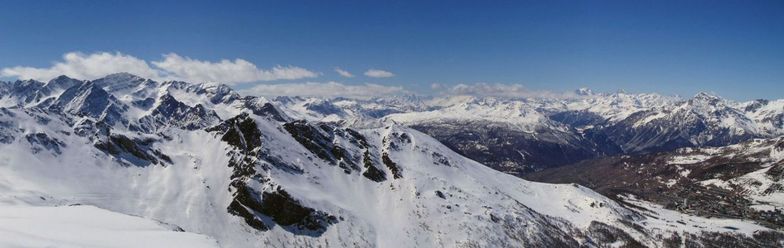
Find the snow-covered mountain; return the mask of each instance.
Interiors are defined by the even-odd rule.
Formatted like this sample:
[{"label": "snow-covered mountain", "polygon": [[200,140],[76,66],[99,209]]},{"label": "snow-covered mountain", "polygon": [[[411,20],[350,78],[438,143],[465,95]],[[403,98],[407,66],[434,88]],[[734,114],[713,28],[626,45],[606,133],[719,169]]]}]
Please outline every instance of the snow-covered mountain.
[{"label": "snow-covered mountain", "polygon": [[784,135],[784,100],[775,100],[771,101],[765,100],[756,100],[736,105],[736,108],[742,109],[746,114],[756,125],[756,131],[769,136]]},{"label": "snow-covered mountain", "polygon": [[[474,100],[468,105],[408,97],[357,101],[296,98],[267,99],[241,96],[225,85],[158,82],[126,74],[117,74],[89,82],[58,77],[58,84],[24,81],[2,84],[0,115],[0,206],[19,210],[3,213],[0,218],[26,218],[40,221],[36,214],[53,214],[45,207],[54,207],[58,212],[81,211],[82,215],[109,215],[106,220],[125,221],[117,215],[132,215],[160,222],[126,223],[132,230],[181,230],[211,237],[184,234],[177,237],[202,244],[230,247],[565,247],[639,246],[668,247],[699,244],[709,247],[730,242],[746,247],[784,245],[781,233],[748,220],[704,218],[673,211],[643,200],[628,199],[622,204],[579,185],[534,183],[505,174],[460,155],[434,138],[405,125],[422,125],[403,117],[410,112],[439,114],[464,109],[488,111],[471,115],[480,118],[518,114],[521,119],[536,118],[530,125],[505,125],[503,130],[530,132],[537,140],[544,129],[560,142],[584,139],[573,127],[551,120],[537,105],[511,101]],[[0,239],[11,240],[9,233],[25,232],[43,236],[62,235],[50,229],[31,230],[5,224]],[[75,204],[94,206],[111,212],[93,208],[68,207]],[[85,235],[81,229],[73,228],[74,235]],[[83,224],[100,229],[101,225]],[[66,224],[83,225],[65,220]]]},{"label": "snow-covered mountain", "polygon": [[627,152],[656,151],[667,151],[682,147],[721,146],[736,143],[758,137],[770,137],[778,133],[761,132],[759,126],[764,124],[756,122],[742,109],[735,108],[726,100],[705,93],[701,93],[692,98],[672,105],[666,105],[646,111],[640,111],[617,123],[611,125],[604,129],[613,140]]},{"label": "snow-covered mountain", "polygon": [[354,99],[284,98],[279,107],[291,116],[312,121],[330,122],[349,127],[377,127],[392,123],[411,127],[432,136],[461,154],[501,171],[518,175],[598,157],[621,154],[640,154],[672,150],[684,147],[723,146],[758,138],[773,138],[784,134],[784,105],[779,101],[767,101],[761,100],[744,103],[729,101],[704,92],[687,99],[650,94],[630,94],[626,93],[598,94],[582,88],[575,97],[563,98],[531,97],[522,98],[461,96],[392,98]]}]

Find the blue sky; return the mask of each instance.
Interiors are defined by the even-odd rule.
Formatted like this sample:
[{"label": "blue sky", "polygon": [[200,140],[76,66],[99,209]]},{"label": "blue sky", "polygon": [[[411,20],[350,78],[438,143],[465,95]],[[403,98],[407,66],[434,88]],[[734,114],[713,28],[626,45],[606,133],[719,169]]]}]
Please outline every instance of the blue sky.
[{"label": "blue sky", "polygon": [[[431,91],[431,84],[450,85],[480,83],[519,84],[534,90],[569,91],[586,86],[597,91],[659,92],[665,94],[691,95],[699,91],[708,91],[739,100],[758,98],[784,98],[784,1],[462,1],[204,1],[182,2],[148,1],[6,1],[0,9],[0,69],[21,66],[47,68],[70,52],[81,52],[85,56],[99,52],[117,52],[147,61],[158,61],[170,53],[196,60],[216,62],[220,60],[240,58],[266,70],[279,65],[305,69],[318,75],[290,80],[271,77],[257,83],[263,84],[334,81],[350,85],[369,83],[400,87],[419,92]],[[378,69],[394,73],[393,77],[375,78],[361,75],[369,69]],[[335,66],[350,72],[356,77],[344,78],[334,71]],[[237,85],[247,88],[256,82]]]}]

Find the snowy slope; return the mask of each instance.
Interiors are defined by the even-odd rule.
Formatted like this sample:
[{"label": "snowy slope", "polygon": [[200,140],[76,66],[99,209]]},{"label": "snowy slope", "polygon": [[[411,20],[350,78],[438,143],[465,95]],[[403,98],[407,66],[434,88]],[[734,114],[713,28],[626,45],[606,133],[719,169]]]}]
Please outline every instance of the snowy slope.
[{"label": "snowy slope", "polygon": [[0,246],[5,247],[132,247],[171,247],[175,246],[186,247],[218,247],[216,241],[204,236],[179,231],[153,221],[112,212],[90,206],[72,206],[50,207],[24,206],[0,206]]}]

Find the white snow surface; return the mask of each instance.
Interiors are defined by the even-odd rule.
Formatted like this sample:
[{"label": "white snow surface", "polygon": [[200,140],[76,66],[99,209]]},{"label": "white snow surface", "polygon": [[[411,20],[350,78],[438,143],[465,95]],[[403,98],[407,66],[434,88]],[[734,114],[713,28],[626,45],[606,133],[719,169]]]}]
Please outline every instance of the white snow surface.
[{"label": "white snow surface", "polygon": [[0,205],[0,247],[71,247],[75,248],[100,247],[108,248],[113,247],[119,248],[124,247],[188,247],[199,248],[218,247],[217,242],[207,236],[175,231],[169,226],[150,220],[109,211],[92,206],[4,206]]}]

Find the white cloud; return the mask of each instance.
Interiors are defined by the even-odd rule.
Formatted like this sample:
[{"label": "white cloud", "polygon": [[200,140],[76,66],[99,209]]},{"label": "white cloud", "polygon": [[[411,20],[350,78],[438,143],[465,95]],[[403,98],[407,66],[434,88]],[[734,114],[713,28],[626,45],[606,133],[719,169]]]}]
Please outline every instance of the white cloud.
[{"label": "white cloud", "polygon": [[561,93],[537,90],[530,90],[519,84],[506,84],[496,83],[492,84],[488,83],[475,83],[473,84],[458,84],[447,89],[441,92],[442,95],[463,95],[480,96],[503,97],[517,98],[518,97],[524,97],[528,98],[533,97],[564,98],[575,97],[575,93],[567,92]]},{"label": "white cloud", "polygon": [[248,95],[265,96],[308,96],[331,97],[367,97],[393,95],[407,93],[402,87],[392,86],[386,86],[375,84],[349,85],[336,82],[327,82],[323,83],[317,82],[308,82],[304,83],[267,84],[260,84],[244,90],[240,90],[240,93]]},{"label": "white cloud", "polygon": [[183,57],[173,53],[164,54],[164,60],[160,61],[153,61],[152,64],[177,78],[191,82],[210,82],[233,83],[241,83],[261,81],[286,80],[308,78],[312,78],[317,76],[317,74],[306,69],[294,66],[276,66],[269,70],[260,69],[254,64],[242,59],[229,60],[225,59],[216,62],[212,62],[192,59],[188,57]]},{"label": "white cloud", "polygon": [[132,56],[119,53],[114,53],[102,52],[90,54],[85,54],[77,52],[71,52],[63,55],[63,61],[57,62],[48,68],[39,68],[19,66],[0,69],[0,75],[7,77],[16,77],[22,79],[33,79],[41,81],[49,80],[60,75],[66,75],[70,77],[82,79],[94,79],[102,77],[106,75],[118,72],[128,72],[142,77],[153,78],[158,78],[161,72],[150,67],[147,62]]},{"label": "white cloud", "polygon": [[396,76],[393,73],[388,71],[376,69],[369,69],[363,74],[369,77],[378,78],[384,78]]},{"label": "white cloud", "polygon": [[349,72],[338,67],[336,67],[335,70],[337,73],[343,77],[350,78],[354,77],[354,75]]},{"label": "white cloud", "polygon": [[60,75],[64,75],[75,78],[92,80],[110,74],[120,72],[126,72],[147,78],[158,80],[181,80],[191,82],[217,82],[229,84],[277,80],[288,80],[318,77],[317,73],[295,66],[276,66],[268,70],[260,69],[254,64],[242,59],[229,60],[225,59],[217,62],[203,61],[181,56],[173,53],[165,54],[162,60],[149,62],[135,57],[117,52],[113,53],[101,52],[90,54],[85,54],[77,52],[72,52],[64,55],[62,61],[54,63],[50,68],[40,68],[19,66],[0,69],[0,76],[46,81]]}]

